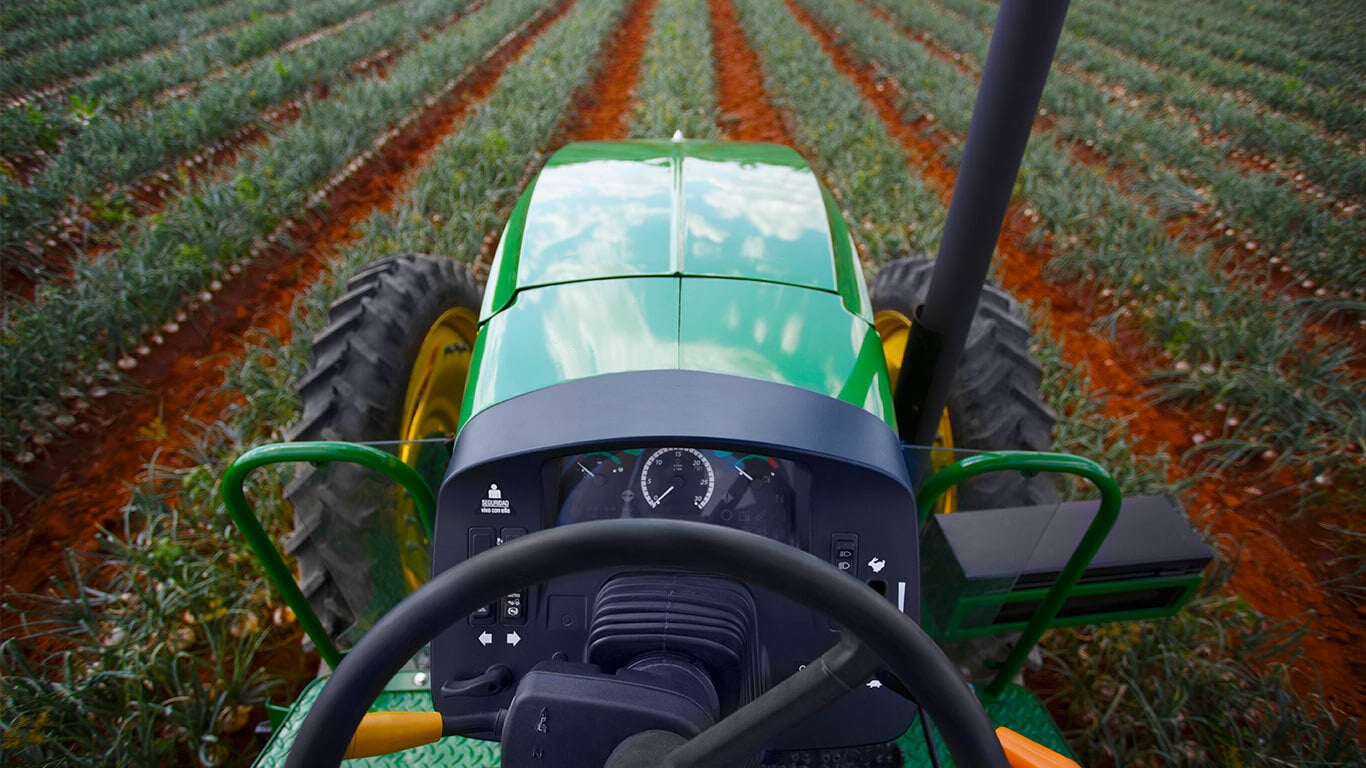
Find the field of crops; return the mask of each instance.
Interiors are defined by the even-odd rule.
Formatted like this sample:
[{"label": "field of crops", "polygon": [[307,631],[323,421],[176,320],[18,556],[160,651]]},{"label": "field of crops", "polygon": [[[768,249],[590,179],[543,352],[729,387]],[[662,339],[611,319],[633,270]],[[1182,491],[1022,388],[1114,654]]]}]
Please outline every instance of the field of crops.
[{"label": "field of crops", "polygon": [[[293,383],[347,278],[383,256],[415,250],[469,261],[482,278],[509,208],[551,151],[573,140],[671,136],[785,142],[805,155],[840,202],[867,267],[937,247],[997,6],[992,0],[237,0],[45,1],[0,6],[0,491],[4,598],[0,762],[77,765],[245,764],[266,698],[289,698],[317,665],[216,498],[223,466],[249,447],[281,438],[300,414]],[[1128,494],[1176,492],[1221,553],[1206,590],[1177,619],[1055,632],[1046,639],[1045,665],[1028,676],[1089,765],[1362,765],[1357,720],[1366,714],[1366,533],[1360,516],[1366,475],[1366,7],[1356,0],[1151,0],[1140,13],[1118,0],[1074,0],[1000,242],[993,277],[1029,306],[1048,399],[1060,416],[1054,444],[1112,467]],[[281,539],[290,533],[283,473],[259,472],[251,489]]]}]

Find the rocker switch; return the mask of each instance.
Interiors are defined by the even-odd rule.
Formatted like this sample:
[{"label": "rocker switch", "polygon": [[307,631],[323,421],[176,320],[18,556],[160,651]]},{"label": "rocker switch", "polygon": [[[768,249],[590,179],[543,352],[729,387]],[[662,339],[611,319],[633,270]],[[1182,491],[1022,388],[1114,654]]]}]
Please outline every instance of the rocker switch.
[{"label": "rocker switch", "polygon": [[[527,593],[524,591],[507,594],[501,599],[499,619],[500,623],[511,625],[526,625]],[[528,531],[524,528],[503,528],[500,532],[498,543],[505,544],[526,535]]]},{"label": "rocker switch", "polygon": [[858,547],[857,536],[853,534],[836,533],[832,537],[831,562],[839,570],[850,575],[855,575],[858,561]]},{"label": "rocker switch", "polygon": [[[474,527],[469,530],[469,557],[474,557],[481,553],[490,549],[495,545],[495,530],[490,527]],[[494,620],[495,604],[487,604],[475,610],[470,616],[470,623],[475,624],[491,624]]]}]

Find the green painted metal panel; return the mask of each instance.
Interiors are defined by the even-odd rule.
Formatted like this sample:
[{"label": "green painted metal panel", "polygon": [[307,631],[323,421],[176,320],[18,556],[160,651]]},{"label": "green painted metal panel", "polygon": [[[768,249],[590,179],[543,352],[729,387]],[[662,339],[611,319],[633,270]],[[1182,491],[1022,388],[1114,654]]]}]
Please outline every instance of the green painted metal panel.
[{"label": "green painted metal panel", "polygon": [[648,277],[577,282],[520,291],[514,304],[487,320],[473,349],[471,383],[461,413],[465,420],[497,402],[565,381],[596,375],[642,370],[681,369],[718,372],[803,387],[862,407],[892,424],[891,392],[879,339],[869,322],[846,311],[838,294],[780,284],[716,278]]},{"label": "green painted metal panel", "polygon": [[737,145],[717,144],[700,146],[682,161],[682,199],[678,213],[684,218],[682,259],[678,269],[684,274],[764,280],[835,292],[836,288],[834,252],[820,184],[797,153],[777,145]]},{"label": "green painted metal panel", "polygon": [[675,273],[675,170],[668,143],[625,143],[600,145],[574,144],[554,154],[539,176],[527,208],[518,257],[517,284],[520,289],[571,281],[624,276],[667,275]]},{"label": "green painted metal panel", "polygon": [[462,420],[509,398],[569,380],[603,374],[643,370],[671,369],[677,367],[678,309],[679,279],[665,277],[605,280],[562,285],[519,292],[515,304],[486,321],[473,350],[471,376],[462,410]]},{"label": "green painted metal panel", "polygon": [[742,280],[689,278],[682,282],[679,322],[680,329],[679,368],[731,374],[802,387],[850,402],[892,422],[891,393],[881,346],[875,331],[866,320],[846,312],[838,295],[772,283],[759,284]]}]

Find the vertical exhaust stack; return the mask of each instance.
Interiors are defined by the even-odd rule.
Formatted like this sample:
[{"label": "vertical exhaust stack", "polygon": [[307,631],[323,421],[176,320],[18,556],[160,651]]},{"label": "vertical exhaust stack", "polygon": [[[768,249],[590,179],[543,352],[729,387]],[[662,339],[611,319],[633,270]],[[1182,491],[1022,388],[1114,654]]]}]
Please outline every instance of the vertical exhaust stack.
[{"label": "vertical exhaust stack", "polygon": [[925,302],[919,309],[908,339],[894,400],[900,438],[907,444],[932,445],[983,286],[1066,15],[1069,0],[1002,0],[972,117],[960,170],[949,206],[945,229]]}]

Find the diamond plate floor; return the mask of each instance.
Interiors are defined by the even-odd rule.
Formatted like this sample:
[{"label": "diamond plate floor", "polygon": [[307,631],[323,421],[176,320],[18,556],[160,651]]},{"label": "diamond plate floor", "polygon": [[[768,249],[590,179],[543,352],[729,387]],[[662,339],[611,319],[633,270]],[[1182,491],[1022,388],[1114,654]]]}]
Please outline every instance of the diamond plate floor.
[{"label": "diamond plate floor", "polygon": [[[492,768],[500,764],[501,754],[498,743],[452,737],[431,745],[381,757],[345,761],[346,768],[382,768],[442,766],[446,768]],[[1069,757],[1074,756],[1041,702],[1028,690],[1012,685],[997,699],[984,702],[991,721],[1010,728]],[[307,712],[322,689],[322,680],[309,685],[292,708],[286,720],[273,736],[255,764],[259,768],[274,768],[284,765],[288,750]],[[424,674],[407,671],[396,677],[377,700],[371,711],[431,711],[431,699]],[[932,764],[927,753],[920,726],[917,721],[897,742],[907,768],[929,768]],[[936,741],[941,762],[946,768],[954,764],[936,733]],[[414,674],[421,675],[422,685],[414,682]]]}]

